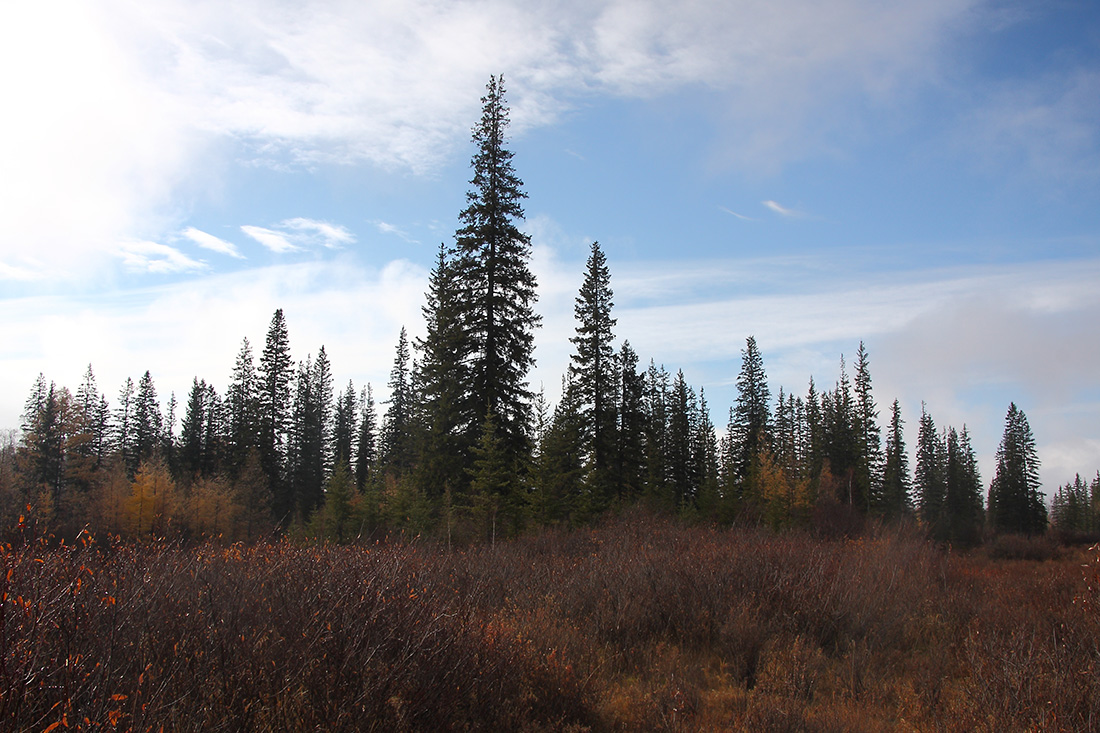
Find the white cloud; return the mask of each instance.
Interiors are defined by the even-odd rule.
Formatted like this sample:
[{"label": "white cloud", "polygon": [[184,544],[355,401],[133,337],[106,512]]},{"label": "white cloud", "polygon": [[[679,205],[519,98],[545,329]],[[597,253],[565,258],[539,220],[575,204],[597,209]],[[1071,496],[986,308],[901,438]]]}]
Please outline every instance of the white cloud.
[{"label": "white cloud", "polygon": [[801,218],[805,217],[805,214],[797,210],[785,207],[772,200],[766,200],[761,203],[772,211],[784,217],[791,218]]},{"label": "white cloud", "polygon": [[371,222],[382,234],[393,235],[398,237],[406,242],[413,244],[419,243],[405,231],[394,225],[381,220],[375,220]]},{"label": "white cloud", "polygon": [[342,226],[332,224],[328,222],[296,217],[281,222],[280,227],[294,232],[297,239],[304,243],[321,246],[331,249],[337,249],[356,241],[354,236],[349,230]]},{"label": "white cloud", "polygon": [[175,248],[170,246],[148,241],[127,242],[119,246],[117,253],[126,268],[132,271],[154,274],[167,274],[200,271],[208,268],[206,263],[192,259]]},{"label": "white cloud", "polygon": [[241,225],[241,231],[273,252],[279,254],[300,251],[300,247],[292,243],[288,234],[270,229],[251,225]]},{"label": "white cloud", "polygon": [[208,233],[193,227],[187,227],[181,234],[200,247],[235,258],[242,259],[244,258],[235,245]]},{"label": "white cloud", "polygon": [[[830,131],[847,128],[854,98],[882,98],[912,80],[928,80],[950,56],[941,52],[979,0],[949,0],[885,5],[874,0],[842,0],[824,5],[811,0],[665,3],[654,0],[606,0],[594,3],[433,2],[362,3],[340,0],[278,5],[254,0],[230,4],[205,0],[129,4],[56,0],[12,6],[0,31],[0,93],[8,103],[0,127],[5,176],[0,185],[0,217],[12,234],[0,243],[0,258],[10,263],[17,245],[44,253],[39,268],[72,277],[86,270],[86,260],[115,250],[118,241],[156,239],[178,230],[189,199],[206,195],[219,169],[210,156],[231,144],[240,157],[282,165],[364,162],[423,174],[435,170],[465,140],[488,74],[506,72],[515,133],[553,121],[587,94],[651,97],[685,88],[709,88],[729,111],[723,160],[768,168],[816,150]],[[317,232],[330,244],[347,244],[338,232]]]},{"label": "white cloud", "polygon": [[354,235],[345,227],[327,222],[298,217],[281,221],[275,229],[250,225],[240,226],[243,232],[273,252],[280,254],[301,251],[307,249],[321,247],[329,249],[339,249],[356,241]]}]

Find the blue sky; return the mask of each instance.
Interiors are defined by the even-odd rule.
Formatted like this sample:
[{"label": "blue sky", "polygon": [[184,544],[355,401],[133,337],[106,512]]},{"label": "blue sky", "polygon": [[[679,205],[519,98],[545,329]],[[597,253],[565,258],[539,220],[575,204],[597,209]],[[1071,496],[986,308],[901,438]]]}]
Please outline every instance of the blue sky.
[{"label": "blue sky", "polygon": [[326,347],[339,384],[371,382],[382,397],[400,326],[419,334],[427,274],[440,242],[451,242],[469,177],[470,135],[489,74],[504,73],[512,115],[512,148],[529,196],[526,208],[543,318],[532,382],[554,397],[569,356],[573,302],[591,240],[599,239],[611,265],[619,338],[706,390],[714,422],[724,427],[746,336],[755,335],[774,391],[830,387],[864,340],[883,424],[893,398],[900,400],[911,446],[923,400],[939,425],[969,425],[987,483],[1010,400],[1025,410],[1037,440],[1046,490],[1100,467],[1100,6],[1090,0],[1038,2],[832,0],[468,2],[135,2],[46,2],[5,5],[0,24],[0,93],[6,101],[0,127],[0,427],[15,427],[37,373],[75,390],[88,363],[111,401],[125,379],[150,370],[162,397],[184,398],[195,375],[224,390],[243,337],[259,351],[274,309],[284,308],[297,360]]}]

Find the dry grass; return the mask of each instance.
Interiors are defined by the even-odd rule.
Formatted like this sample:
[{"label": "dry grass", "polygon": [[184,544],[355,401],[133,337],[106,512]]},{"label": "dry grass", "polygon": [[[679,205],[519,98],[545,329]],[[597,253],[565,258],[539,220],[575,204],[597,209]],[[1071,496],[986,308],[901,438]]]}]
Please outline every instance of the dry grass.
[{"label": "dry grass", "polygon": [[581,730],[962,731],[1089,730],[1100,723],[1100,559],[1083,549],[1048,562],[943,554],[914,535],[890,530],[852,540],[822,540],[806,535],[688,527],[645,515],[633,515],[593,531],[546,532],[505,544],[450,553],[434,544],[398,543],[361,547],[270,545],[225,548],[167,545],[55,548],[30,545],[5,551],[0,723],[7,730],[45,730],[55,723],[75,728],[195,730]]}]

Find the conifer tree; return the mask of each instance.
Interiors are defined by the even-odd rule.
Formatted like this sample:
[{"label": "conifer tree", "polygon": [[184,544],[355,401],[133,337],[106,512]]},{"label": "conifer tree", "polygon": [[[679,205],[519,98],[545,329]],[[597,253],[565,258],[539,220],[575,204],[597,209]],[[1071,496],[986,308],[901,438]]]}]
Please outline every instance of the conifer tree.
[{"label": "conifer tree", "polygon": [[333,471],[336,464],[343,464],[350,475],[352,464],[358,414],[358,405],[357,394],[350,379],[346,388],[337,398],[333,422],[332,453],[334,460]]},{"label": "conifer tree", "polygon": [[481,120],[473,130],[473,142],[478,146],[470,164],[473,169],[472,188],[467,194],[467,207],[458,215],[461,226],[456,233],[456,256],[453,272],[461,310],[460,317],[471,355],[469,365],[468,384],[463,393],[471,397],[464,406],[471,411],[462,421],[469,429],[481,430],[485,414],[492,413],[506,449],[513,458],[530,453],[528,437],[531,394],[525,377],[534,363],[534,329],[541,320],[535,313],[536,280],[529,266],[531,240],[516,224],[524,218],[522,202],[526,195],[512,165],[513,153],[505,147],[508,118],[503,79],[494,76],[489,79]]},{"label": "conifer tree", "polygon": [[383,418],[381,437],[382,462],[399,476],[404,474],[412,465],[414,457],[413,451],[414,399],[410,370],[410,353],[406,329],[402,327],[399,336],[394,364],[390,374],[389,384],[390,396],[387,402],[388,406]]},{"label": "conifer tree", "polygon": [[668,418],[667,466],[669,490],[663,498],[668,507],[676,511],[682,511],[693,506],[697,486],[696,465],[693,455],[694,422],[698,408],[694,392],[687,383],[682,370],[678,371],[671,390]]},{"label": "conifer tree", "polygon": [[646,465],[644,446],[645,414],[645,376],[638,372],[638,357],[627,340],[623,342],[617,360],[620,371],[618,400],[619,404],[618,443],[616,450],[616,487],[620,501],[634,499],[641,495],[644,484]]},{"label": "conifer tree", "polygon": [[1033,437],[1025,414],[1012,402],[1006,416],[1004,433],[998,450],[995,474],[989,490],[989,511],[991,523],[995,531],[1034,534],[1042,533],[1047,527],[1047,511],[1040,488],[1039,471],[1040,465]]},{"label": "conifer tree", "polygon": [[733,467],[739,494],[745,498],[755,496],[757,487],[753,485],[753,467],[760,453],[771,450],[771,431],[770,394],[762,359],[754,337],[750,335],[746,341],[746,348],[742,350],[742,366],[737,379],[738,396],[731,414],[729,430],[733,454]]},{"label": "conifer tree", "polygon": [[66,438],[65,414],[70,398],[67,389],[58,387],[52,382],[46,387],[44,375],[40,373],[25,406],[22,423],[23,438],[22,443],[23,470],[24,478],[34,492],[45,491],[55,505],[60,497],[64,475]]},{"label": "conifer tree", "polygon": [[131,479],[136,471],[138,462],[134,445],[134,433],[133,428],[135,399],[134,401],[135,386],[132,379],[127,377],[120,391],[118,405],[115,411],[112,429],[114,446],[122,461],[128,475]]},{"label": "conifer tree", "polygon": [[837,501],[860,510],[865,508],[856,477],[859,455],[856,407],[842,354],[840,365],[840,378],[828,401],[823,400],[822,414],[824,429],[825,450],[831,472],[837,481]]},{"label": "conifer tree", "polygon": [[416,379],[422,429],[418,451],[418,483],[428,496],[439,496],[449,487],[454,494],[463,495],[469,479],[465,469],[470,463],[473,429],[466,421],[477,414],[472,393],[468,390],[472,383],[469,374],[473,354],[471,340],[466,337],[462,319],[462,302],[452,263],[441,243],[435,266],[430,275],[426,303],[422,310],[427,328],[425,338],[416,340],[416,348],[419,355]]},{"label": "conifer tree", "polygon": [[894,519],[909,513],[911,508],[908,456],[904,441],[902,430],[903,421],[901,417],[899,401],[895,399],[892,405],[890,423],[887,436],[880,508],[884,517]]},{"label": "conifer tree", "polygon": [[135,458],[139,462],[144,461],[152,457],[161,445],[163,421],[155,388],[150,372],[146,370],[139,383],[134,405],[134,421],[133,425]]},{"label": "conifer tree", "polygon": [[613,495],[612,459],[615,453],[618,373],[613,346],[615,320],[611,315],[613,299],[607,262],[598,242],[593,242],[586,267],[585,277],[575,303],[576,335],[569,339],[575,348],[569,367],[580,402],[581,436],[588,462],[586,479],[598,511],[607,506]]},{"label": "conifer tree", "polygon": [[881,489],[882,452],[879,427],[877,423],[878,412],[872,393],[868,354],[862,341],[859,346],[854,384],[855,390],[854,423],[856,442],[856,459],[854,481],[855,504],[862,512],[868,512],[871,508],[880,505]]},{"label": "conifer tree", "polygon": [[916,464],[914,474],[914,486],[918,499],[921,520],[933,538],[944,539],[946,532],[946,491],[945,458],[946,449],[936,429],[934,421],[922,402],[922,409],[916,451]]},{"label": "conifer tree", "polygon": [[483,423],[481,440],[474,450],[475,459],[471,471],[470,493],[475,524],[481,531],[484,538],[494,543],[499,531],[502,536],[513,536],[523,529],[525,503],[515,461],[506,448],[504,440],[496,426],[494,417],[490,412]]},{"label": "conifer tree", "polygon": [[644,451],[646,459],[646,479],[644,496],[652,502],[659,503],[665,499],[668,480],[669,384],[669,375],[662,364],[659,369],[651,358],[645,379],[645,406]]},{"label": "conifer tree", "polygon": [[228,472],[231,478],[235,478],[243,468],[250,453],[259,447],[259,433],[261,420],[259,402],[259,383],[253,361],[253,355],[249,341],[245,337],[235,362],[225,402],[227,424],[226,429]]},{"label": "conifer tree", "polygon": [[954,542],[972,546],[979,540],[983,519],[982,483],[978,473],[977,460],[971,445],[966,425],[959,434],[953,427],[949,429],[947,437],[945,507],[947,523],[947,538]]},{"label": "conifer tree", "polygon": [[181,431],[179,459],[181,482],[187,485],[195,478],[203,475],[204,455],[205,451],[207,406],[205,403],[208,395],[207,384],[195,377],[185,410]]},{"label": "conifer tree", "polygon": [[579,524],[589,518],[590,503],[582,488],[583,468],[583,448],[580,440],[581,430],[580,406],[577,391],[567,373],[562,379],[562,393],[540,444],[533,477],[534,485],[530,503],[531,516],[536,523],[544,526],[557,524],[569,520]]},{"label": "conifer tree", "polygon": [[377,449],[377,421],[376,408],[371,386],[368,382],[361,396],[361,412],[357,437],[355,474],[356,484],[359,490],[363,491],[374,481],[378,458]]},{"label": "conifer tree", "polygon": [[259,415],[259,449],[262,467],[273,493],[273,509],[280,521],[286,521],[293,510],[293,503],[286,478],[287,440],[290,426],[292,387],[294,369],[290,353],[289,340],[286,322],[281,308],[276,310],[267,334],[258,369],[259,383],[258,397]]},{"label": "conifer tree", "polygon": [[86,491],[90,488],[95,474],[102,466],[107,457],[109,421],[109,409],[106,399],[99,394],[91,364],[89,364],[74,400],[73,423],[73,435],[70,440],[70,445],[66,475],[80,490]]}]

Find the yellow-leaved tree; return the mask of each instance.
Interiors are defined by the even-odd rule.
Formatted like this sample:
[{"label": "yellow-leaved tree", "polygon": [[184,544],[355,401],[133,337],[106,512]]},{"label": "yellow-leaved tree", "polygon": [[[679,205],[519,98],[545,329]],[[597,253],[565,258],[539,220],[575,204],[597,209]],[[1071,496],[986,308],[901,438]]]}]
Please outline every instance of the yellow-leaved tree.
[{"label": "yellow-leaved tree", "polygon": [[131,492],[125,511],[125,525],[130,534],[136,537],[152,537],[163,536],[167,533],[170,522],[177,510],[177,494],[176,487],[163,460],[158,457],[153,457],[140,465],[131,487]]}]

